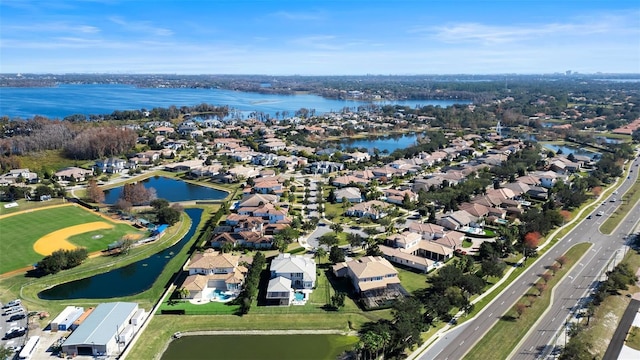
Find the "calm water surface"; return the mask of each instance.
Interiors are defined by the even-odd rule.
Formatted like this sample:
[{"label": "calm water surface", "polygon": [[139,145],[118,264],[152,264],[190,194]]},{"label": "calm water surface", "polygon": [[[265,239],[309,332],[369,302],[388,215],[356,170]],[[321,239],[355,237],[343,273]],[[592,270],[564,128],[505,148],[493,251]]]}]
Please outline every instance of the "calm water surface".
[{"label": "calm water surface", "polygon": [[232,335],[198,336],[184,336],[171,342],[168,348],[162,356],[161,360],[194,360],[209,359],[232,360],[284,360],[288,359],[295,360],[333,360],[344,351],[352,349],[358,338],[339,335],[313,335],[302,334],[298,335]]},{"label": "calm water surface", "polygon": [[[170,202],[198,200],[223,200],[229,193],[216,189],[198,185],[179,180],[159,176],[155,176],[141,181],[145,188],[154,188],[158,198],[166,199]],[[105,190],[105,204],[115,204],[119,198],[123,187],[119,187]]]},{"label": "calm water surface", "polygon": [[193,236],[200,222],[202,210],[194,208],[184,210],[191,220],[191,226],[188,232],[182,239],[172,246],[155,254],[150,257],[117,269],[90,277],[58,285],[39,293],[38,297],[45,300],[88,299],[103,299],[135,295],[150,288],[174,255],[180,252]]},{"label": "calm water surface", "polygon": [[374,139],[345,140],[340,142],[340,145],[344,148],[365,148],[369,153],[373,153],[375,148],[382,152],[392,153],[394,150],[407,148],[416,145],[418,135],[414,134],[403,134],[405,135],[397,136],[381,137]]},{"label": "calm water surface", "polygon": [[579,155],[588,156],[592,158],[602,155],[600,153],[594,152],[579,148],[570,147],[562,145],[548,144],[541,144],[545,148],[551,150],[557,153],[561,149],[563,154],[566,155],[573,153],[575,155]]},{"label": "calm water surface", "polygon": [[[38,115],[54,118],[61,118],[75,114],[94,115],[109,114],[116,110],[130,110],[151,109],[156,107],[183,106],[191,106],[205,103],[221,106],[226,105],[235,110],[245,117],[251,112],[262,112],[274,118],[277,112],[287,111],[289,116],[293,116],[300,108],[315,109],[317,114],[339,111],[345,107],[354,107],[367,104],[368,102],[333,100],[314,95],[276,95],[252,93],[218,89],[148,88],[138,88],[132,85],[106,84],[90,84],[82,85],[64,84],[56,87],[40,88],[0,88],[0,116],[28,118]],[[423,106],[430,105],[446,107],[458,103],[471,103],[467,100],[410,100],[390,103],[414,107],[419,104]]]}]

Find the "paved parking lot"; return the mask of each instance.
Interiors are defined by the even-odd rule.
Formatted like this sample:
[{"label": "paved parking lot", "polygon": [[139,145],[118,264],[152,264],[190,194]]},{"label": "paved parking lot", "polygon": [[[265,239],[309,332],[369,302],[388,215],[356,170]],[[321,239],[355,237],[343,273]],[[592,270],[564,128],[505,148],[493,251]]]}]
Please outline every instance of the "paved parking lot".
[{"label": "paved parking lot", "polygon": [[[4,315],[7,309],[1,309],[2,315],[0,319],[0,335],[3,337],[0,340],[0,345],[6,347],[19,346],[23,346],[26,341],[26,334],[22,336],[10,339],[5,340],[4,337],[6,333],[10,329],[14,327],[27,327],[27,321],[28,321],[26,317],[20,320],[8,321],[11,315]],[[26,309],[23,308],[25,313],[26,315]],[[0,303],[0,307],[4,304]]]}]

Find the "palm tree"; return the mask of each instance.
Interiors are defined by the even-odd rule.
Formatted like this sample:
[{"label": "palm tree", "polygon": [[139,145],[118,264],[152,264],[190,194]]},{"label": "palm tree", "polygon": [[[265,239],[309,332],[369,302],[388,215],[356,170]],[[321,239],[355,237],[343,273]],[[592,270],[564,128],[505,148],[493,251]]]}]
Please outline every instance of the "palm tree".
[{"label": "palm tree", "polygon": [[334,231],[338,236],[343,230],[343,228],[341,224],[337,223],[332,223],[330,227],[332,231]]},{"label": "palm tree", "polygon": [[368,331],[362,336],[360,341],[363,343],[363,348],[367,350],[368,354],[371,355],[375,351],[377,357],[378,352],[382,346],[382,337],[378,334],[372,331]]},{"label": "palm tree", "polygon": [[351,247],[354,248],[360,246],[362,246],[364,242],[364,238],[360,235],[357,233],[348,233],[347,235],[347,239]]},{"label": "palm tree", "polygon": [[382,351],[382,355],[383,359],[384,359],[386,348],[391,342],[391,336],[389,332],[387,331],[383,331],[379,334],[381,338]]},{"label": "palm tree", "polygon": [[324,257],[325,258],[327,256],[327,252],[326,251],[323,247],[320,247],[316,249],[315,256],[318,260],[318,263],[320,263]]},{"label": "palm tree", "polygon": [[178,294],[181,299],[184,299],[188,297],[190,293],[190,291],[183,287],[177,291]]}]

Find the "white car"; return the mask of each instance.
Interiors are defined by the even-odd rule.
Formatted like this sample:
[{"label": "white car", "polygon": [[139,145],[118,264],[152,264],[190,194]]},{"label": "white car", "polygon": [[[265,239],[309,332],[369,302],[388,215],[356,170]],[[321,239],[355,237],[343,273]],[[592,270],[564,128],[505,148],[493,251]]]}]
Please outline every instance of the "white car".
[{"label": "white car", "polygon": [[21,300],[20,299],[16,299],[7,303],[2,306],[3,309],[9,308],[20,305],[21,304]]}]

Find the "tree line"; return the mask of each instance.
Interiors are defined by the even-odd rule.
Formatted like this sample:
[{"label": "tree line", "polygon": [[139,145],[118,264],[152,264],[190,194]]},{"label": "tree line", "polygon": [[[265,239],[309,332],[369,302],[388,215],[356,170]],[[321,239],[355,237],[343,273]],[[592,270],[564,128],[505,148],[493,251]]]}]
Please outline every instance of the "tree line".
[{"label": "tree line", "polygon": [[[14,155],[22,155],[45,150],[63,150],[63,154],[68,158],[78,160],[102,158],[118,155],[130,150],[134,147],[137,141],[137,133],[130,129],[112,126],[88,127],[66,121],[54,121],[39,116],[31,120],[23,121],[1,121],[4,133],[0,141],[0,156],[7,157]],[[3,160],[1,165],[20,165],[8,160]]]},{"label": "tree line", "polygon": [[88,258],[88,252],[84,247],[71,250],[65,250],[63,249],[55,251],[50,255],[46,256],[36,264],[36,269],[40,274],[45,275],[58,273],[59,271],[69,269],[79,265]]}]

